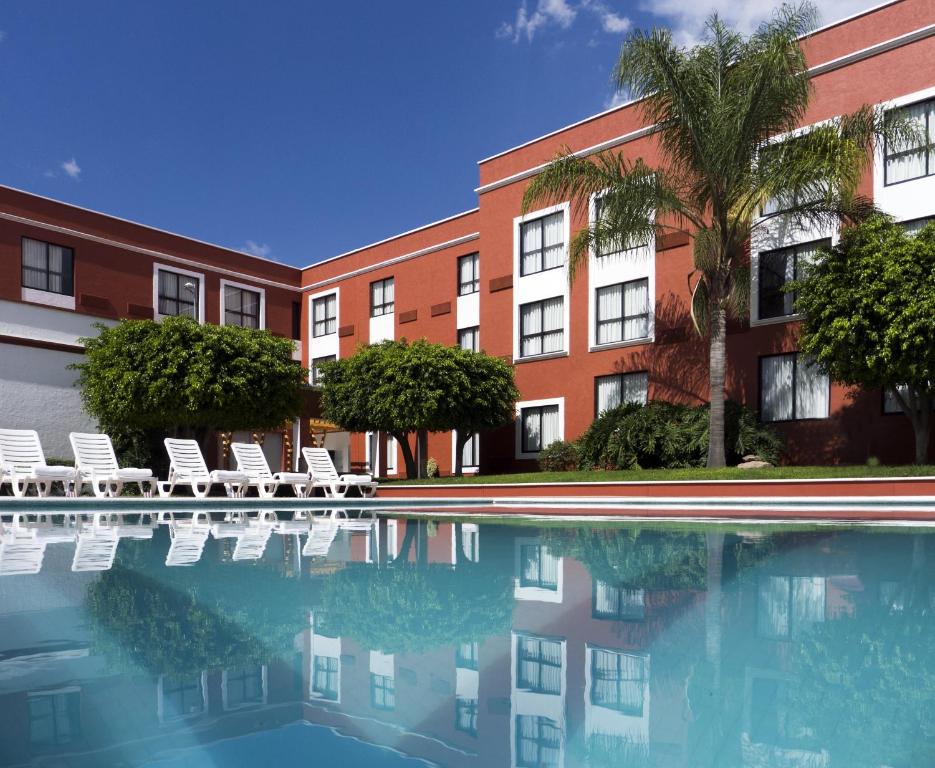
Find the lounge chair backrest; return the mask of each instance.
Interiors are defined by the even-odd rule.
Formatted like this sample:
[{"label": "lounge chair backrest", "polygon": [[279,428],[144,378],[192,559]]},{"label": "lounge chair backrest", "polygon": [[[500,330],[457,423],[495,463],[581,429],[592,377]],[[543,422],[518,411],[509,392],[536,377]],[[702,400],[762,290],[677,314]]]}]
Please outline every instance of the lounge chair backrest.
[{"label": "lounge chair backrest", "polygon": [[326,448],[319,448],[305,447],[302,452],[309,470],[315,480],[335,480],[339,479],[338,473]]},{"label": "lounge chair backrest", "polygon": [[268,479],[272,478],[272,474],[266,458],[261,446],[255,443],[231,443],[231,449],[237,462],[238,470],[253,478]]},{"label": "lounge chair backrest", "polygon": [[199,476],[208,477],[209,473],[199,446],[195,440],[187,439],[166,438],[164,442],[172,467],[176,473],[184,477]]},{"label": "lounge chair backrest", "polygon": [[12,465],[19,472],[28,471],[37,466],[46,464],[38,434],[35,430],[0,429],[0,464]]},{"label": "lounge chair backrest", "polygon": [[86,472],[92,470],[99,473],[108,474],[116,472],[119,467],[111,440],[107,434],[80,433],[72,432],[68,435],[75,457],[76,467],[80,470]]}]

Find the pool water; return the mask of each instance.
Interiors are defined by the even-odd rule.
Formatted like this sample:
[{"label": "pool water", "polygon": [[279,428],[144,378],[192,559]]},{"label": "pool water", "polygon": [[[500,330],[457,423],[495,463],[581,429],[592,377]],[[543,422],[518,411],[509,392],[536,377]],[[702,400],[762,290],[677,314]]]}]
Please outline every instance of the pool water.
[{"label": "pool water", "polygon": [[[753,525],[637,525],[585,521],[512,524],[447,518],[291,521],[291,513],[250,523],[176,519],[171,524],[149,525],[132,518],[102,522],[18,521],[16,542],[6,514],[0,557],[0,666],[0,766],[423,766],[746,766],[752,768],[911,767],[935,765],[935,539],[926,528],[790,528]],[[13,546],[28,536],[42,543],[41,559]]]}]

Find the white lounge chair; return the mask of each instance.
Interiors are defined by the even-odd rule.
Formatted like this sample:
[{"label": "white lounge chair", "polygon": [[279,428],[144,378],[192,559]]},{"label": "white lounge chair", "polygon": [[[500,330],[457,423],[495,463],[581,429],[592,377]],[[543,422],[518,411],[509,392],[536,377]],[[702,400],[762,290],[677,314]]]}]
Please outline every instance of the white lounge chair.
[{"label": "white lounge chair", "polygon": [[214,539],[229,538],[236,538],[236,543],[232,556],[233,561],[256,560],[262,557],[270,537],[277,522],[277,518],[274,512],[265,512],[252,519],[242,518],[236,522],[228,522],[216,523],[211,526],[211,532]]},{"label": "white lounge chair", "polygon": [[46,463],[37,431],[31,430],[0,429],[0,466],[7,481],[11,482],[14,495],[20,497],[25,496],[31,484],[35,485],[38,496],[49,496],[54,481],[62,483],[67,497],[73,497],[77,495],[76,486],[77,473],[74,468],[63,466],[51,466]]},{"label": "white lounge chair", "polygon": [[372,475],[366,474],[347,474],[339,475],[327,450],[323,448],[306,447],[302,449],[302,454],[306,462],[313,481],[313,487],[323,489],[328,498],[344,498],[348,490],[356,487],[363,497],[373,497],[376,493],[378,482],[374,481]]},{"label": "white lounge chair", "polygon": [[141,523],[127,525],[122,523],[122,516],[97,512],[92,517],[89,525],[79,520],[76,546],[71,569],[75,572],[102,571],[110,569],[113,565],[119,541],[124,538],[151,539],[153,535],[153,526]]},{"label": "white lounge chair", "polygon": [[75,528],[69,524],[63,525],[53,525],[50,520],[40,515],[38,521],[31,522],[24,516],[15,513],[10,523],[0,523],[0,575],[15,575],[36,574],[40,572],[48,543],[67,543],[75,540]]},{"label": "white lounge chair", "polygon": [[198,562],[202,555],[211,527],[210,517],[204,512],[196,512],[188,519],[176,520],[173,513],[160,513],[159,521],[169,525],[170,537],[170,546],[166,560],[166,566],[191,566]]},{"label": "white lounge chair", "polygon": [[306,542],[302,550],[302,555],[308,557],[326,557],[337,535],[339,529],[337,519],[330,518],[315,518],[312,522]]},{"label": "white lounge chair", "polygon": [[95,496],[100,498],[119,496],[125,483],[137,483],[143,496],[148,498],[152,496],[157,482],[151,470],[135,468],[120,468],[109,436],[105,434],[79,433],[71,432],[69,438],[75,457],[75,465],[79,478],[79,495],[81,484],[88,482]]},{"label": "white lounge chair", "polygon": [[214,484],[219,483],[223,484],[229,497],[242,497],[249,483],[249,477],[242,472],[219,470],[208,470],[198,444],[195,440],[185,439],[166,438],[164,442],[170,461],[169,478],[157,483],[160,496],[169,497],[177,486],[189,486],[196,497],[205,498]]},{"label": "white lounge chair", "polygon": [[260,445],[255,443],[240,443],[234,442],[230,447],[237,462],[238,470],[249,477],[250,485],[256,488],[260,497],[269,498],[275,496],[276,491],[280,485],[290,485],[297,497],[305,497],[311,489],[311,479],[308,473],[284,472],[272,473],[265,455]]}]

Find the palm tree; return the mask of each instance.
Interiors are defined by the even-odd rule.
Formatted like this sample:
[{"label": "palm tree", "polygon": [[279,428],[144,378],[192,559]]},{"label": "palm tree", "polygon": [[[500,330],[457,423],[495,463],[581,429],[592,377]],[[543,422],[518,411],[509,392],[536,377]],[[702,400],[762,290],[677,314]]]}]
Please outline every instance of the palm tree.
[{"label": "palm tree", "polygon": [[871,161],[873,143],[885,133],[897,136],[896,120],[883,121],[883,111],[866,106],[850,114],[801,130],[813,90],[799,38],[818,24],[814,5],[782,6],[748,38],[730,29],[714,14],[707,22],[705,39],[693,48],[677,47],[669,30],[633,31],[626,40],[614,75],[618,88],[639,99],[636,105],[647,125],[653,126],[660,159],[655,166],[610,150],[586,158],[565,149],[531,182],[524,195],[523,212],[541,201],[568,200],[581,210],[599,195],[601,217],[573,237],[569,249],[570,278],[591,253],[633,247],[668,229],[692,232],[694,267],[689,277],[691,319],[700,335],[709,339],[710,422],[707,466],[725,466],[724,423],[727,317],[743,317],[750,289],[748,243],[757,230],[777,215],[797,226],[826,226],[867,216],[873,205],[857,194],[858,184]]}]

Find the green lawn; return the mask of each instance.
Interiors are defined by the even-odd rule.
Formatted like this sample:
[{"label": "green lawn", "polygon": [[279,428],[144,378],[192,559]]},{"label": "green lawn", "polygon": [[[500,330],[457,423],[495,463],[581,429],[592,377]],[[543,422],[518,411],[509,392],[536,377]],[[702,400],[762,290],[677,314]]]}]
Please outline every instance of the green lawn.
[{"label": "green lawn", "polygon": [[795,466],[748,470],[729,468],[710,470],[702,468],[571,472],[535,472],[511,474],[468,476],[460,478],[451,477],[417,480],[389,480],[388,483],[426,484],[437,485],[456,484],[505,483],[584,482],[700,480],[745,479],[804,479],[829,478],[935,476],[935,465],[873,466],[857,465],[853,466]]}]

